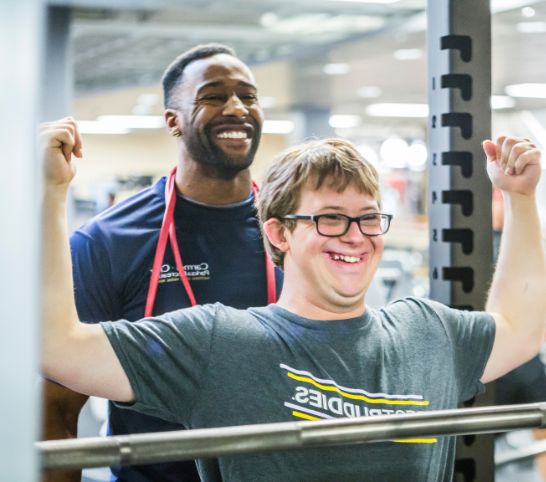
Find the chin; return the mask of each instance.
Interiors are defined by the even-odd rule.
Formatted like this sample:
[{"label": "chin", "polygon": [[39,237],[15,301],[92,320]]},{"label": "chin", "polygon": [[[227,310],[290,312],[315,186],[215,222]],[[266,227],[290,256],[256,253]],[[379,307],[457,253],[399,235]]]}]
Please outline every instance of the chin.
[{"label": "chin", "polygon": [[359,291],[356,293],[353,291],[349,292],[339,292],[333,297],[332,301],[336,305],[343,308],[348,308],[352,309],[359,306],[364,304],[364,291]]}]

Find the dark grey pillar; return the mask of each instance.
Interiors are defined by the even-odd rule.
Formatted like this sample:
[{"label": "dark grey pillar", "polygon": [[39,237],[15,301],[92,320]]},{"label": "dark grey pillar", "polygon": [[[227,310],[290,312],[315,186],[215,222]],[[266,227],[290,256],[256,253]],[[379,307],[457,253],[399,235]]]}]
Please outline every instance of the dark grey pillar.
[{"label": "dark grey pillar", "polygon": [[[490,137],[491,52],[490,12],[488,0],[428,0],[428,93],[430,110],[429,123],[429,197],[431,297],[448,305],[464,309],[483,309],[492,271],[491,185],[486,173],[484,156],[481,146],[482,140]],[[491,436],[468,436],[459,438],[454,480],[466,482],[494,480],[493,441]],[[485,398],[480,397],[479,404],[494,404],[493,390],[489,390]]]},{"label": "dark grey pillar", "polygon": [[69,40],[71,15],[71,7],[55,6],[49,6],[47,12],[45,53],[44,72],[44,94],[42,98],[41,113],[41,120],[54,120],[70,114],[73,95],[73,65]]},{"label": "dark grey pillar", "polygon": [[306,105],[301,107],[299,112],[303,115],[304,125],[304,130],[303,134],[305,139],[312,138],[324,138],[334,136],[333,128],[329,125],[330,109],[325,107],[309,105]]},{"label": "dark grey pillar", "polygon": [[[46,19],[44,57],[42,77],[43,85],[39,116],[41,121],[53,121],[72,114],[72,103],[74,88],[74,81],[72,52],[70,40],[71,12],[71,7],[49,5],[46,10]],[[72,192],[70,188],[67,205],[69,221],[70,224],[74,216],[74,205]]]},{"label": "dark grey pillar", "polygon": [[37,460],[34,443],[38,436],[39,418],[39,396],[37,378],[39,351],[39,214],[40,170],[36,146],[36,133],[38,102],[40,95],[40,65],[42,56],[44,12],[42,0],[2,0],[0,4],[0,41],[2,45],[2,67],[0,71],[0,143],[2,170],[3,174],[0,178],[0,224],[2,231],[0,239],[0,332],[0,377],[2,388],[0,399],[0,480],[33,482],[37,479]]}]

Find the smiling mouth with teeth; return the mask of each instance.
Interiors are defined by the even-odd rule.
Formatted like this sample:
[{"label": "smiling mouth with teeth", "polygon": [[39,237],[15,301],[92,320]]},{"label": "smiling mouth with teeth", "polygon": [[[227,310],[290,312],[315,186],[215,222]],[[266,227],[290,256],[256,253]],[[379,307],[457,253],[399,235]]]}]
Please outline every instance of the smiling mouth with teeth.
[{"label": "smiling mouth with teeth", "polygon": [[222,139],[245,139],[248,137],[246,132],[244,131],[223,131],[225,132],[218,133],[216,137]]},{"label": "smiling mouth with teeth", "polygon": [[351,256],[347,256],[338,254],[330,254],[330,258],[337,261],[342,261],[348,263],[356,263],[362,260],[360,257]]}]

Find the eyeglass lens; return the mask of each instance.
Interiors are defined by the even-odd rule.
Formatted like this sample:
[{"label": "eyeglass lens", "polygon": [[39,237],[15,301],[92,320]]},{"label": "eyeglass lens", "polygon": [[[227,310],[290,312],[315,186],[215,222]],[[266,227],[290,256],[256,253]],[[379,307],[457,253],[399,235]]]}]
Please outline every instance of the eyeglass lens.
[{"label": "eyeglass lens", "polygon": [[[349,228],[350,218],[342,215],[321,215],[317,217],[317,229],[320,234],[328,236],[339,236],[345,234]],[[369,235],[377,235],[384,234],[388,229],[389,221],[388,217],[380,214],[376,214],[372,215],[367,215],[359,219],[359,226],[362,233]]]}]

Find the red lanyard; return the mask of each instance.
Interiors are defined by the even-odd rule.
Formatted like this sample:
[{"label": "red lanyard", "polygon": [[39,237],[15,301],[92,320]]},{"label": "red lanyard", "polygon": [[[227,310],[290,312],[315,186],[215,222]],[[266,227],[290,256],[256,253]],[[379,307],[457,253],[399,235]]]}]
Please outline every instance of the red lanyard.
[{"label": "red lanyard", "polygon": [[[165,194],[166,206],[155,254],[150,281],[145,310],[145,317],[151,317],[153,311],[161,269],[163,263],[167,242],[169,240],[174,256],[177,269],[182,283],[192,306],[197,304],[196,299],[191,286],[185,272],[176,236],[174,220],[174,211],[176,200],[175,178],[176,170],[176,166],[171,172],[167,180]],[[276,303],[276,287],[274,266],[272,261],[266,251],[265,256],[266,277],[267,289],[267,304]],[[252,188],[255,200],[258,192],[258,186],[253,181]]]}]

